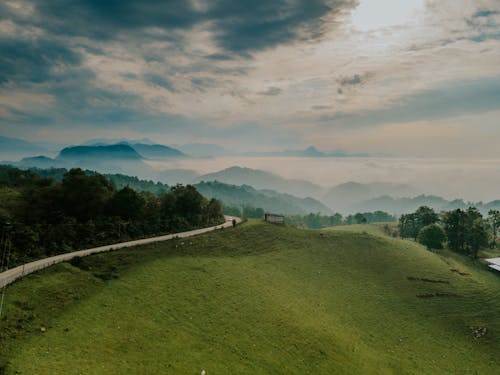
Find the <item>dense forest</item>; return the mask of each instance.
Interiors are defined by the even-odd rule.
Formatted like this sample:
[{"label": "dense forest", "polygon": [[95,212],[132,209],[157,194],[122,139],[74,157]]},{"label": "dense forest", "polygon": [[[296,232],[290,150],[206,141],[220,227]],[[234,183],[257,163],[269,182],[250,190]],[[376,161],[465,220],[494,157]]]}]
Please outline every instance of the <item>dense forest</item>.
[{"label": "dense forest", "polygon": [[[127,186],[139,192],[149,192],[159,194],[167,191],[171,188],[169,186],[160,182],[156,182],[149,180],[143,180],[136,177],[122,174],[101,174],[113,183],[116,189],[120,189]],[[42,177],[55,179],[57,181],[62,181],[63,177],[69,171],[65,168],[50,168],[46,169],[34,168],[29,168],[29,170]],[[100,173],[89,170],[84,170],[85,175],[93,176]]]},{"label": "dense forest", "polygon": [[74,250],[149,236],[181,231],[218,224],[224,221],[222,206],[216,199],[207,200],[192,186],[177,185],[165,191],[161,190],[157,194],[146,191],[138,192],[127,185],[117,188],[109,178],[97,173],[86,173],[80,169],[72,169],[59,176],[45,177],[33,172],[6,166],[0,166],[0,226],[2,230],[2,238],[8,238],[11,244],[10,257],[10,266],[31,260]]},{"label": "dense forest", "polygon": [[369,212],[357,213],[353,215],[342,216],[341,214],[337,213],[330,216],[322,215],[318,213],[314,214],[313,213],[306,215],[293,215],[285,217],[285,223],[294,226],[316,229],[341,225],[363,224],[367,223],[384,222],[393,222],[397,221],[396,217],[385,212],[381,211],[376,211],[374,212]]}]

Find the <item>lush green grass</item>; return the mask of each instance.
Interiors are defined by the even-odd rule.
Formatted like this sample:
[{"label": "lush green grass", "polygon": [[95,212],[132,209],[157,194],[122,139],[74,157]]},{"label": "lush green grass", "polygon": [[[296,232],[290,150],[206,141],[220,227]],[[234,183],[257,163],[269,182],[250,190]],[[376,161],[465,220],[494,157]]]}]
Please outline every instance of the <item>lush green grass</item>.
[{"label": "lush green grass", "polygon": [[[386,237],[376,227],[368,226],[313,231],[249,222],[240,227],[200,236],[85,258],[75,265],[63,264],[26,278],[7,289],[7,318],[1,321],[1,358],[8,374],[81,374],[118,373],[198,374],[205,368],[208,374],[323,373],[402,373],[427,374],[464,373],[494,374],[500,366],[500,278],[477,262],[470,262],[446,252],[438,254],[429,252],[417,244]],[[486,327],[486,335],[476,339],[470,327]]]}]

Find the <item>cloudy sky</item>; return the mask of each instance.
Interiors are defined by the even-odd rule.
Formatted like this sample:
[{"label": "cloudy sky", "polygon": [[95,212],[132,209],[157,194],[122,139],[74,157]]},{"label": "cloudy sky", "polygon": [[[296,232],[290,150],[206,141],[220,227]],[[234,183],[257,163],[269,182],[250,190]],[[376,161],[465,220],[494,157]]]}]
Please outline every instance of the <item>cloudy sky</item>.
[{"label": "cloudy sky", "polygon": [[314,145],[321,149],[417,156],[500,158],[500,0],[241,0],[170,0],[166,1],[96,0],[45,0],[25,1],[7,0],[0,3],[0,134],[34,141],[78,143],[90,138],[105,137],[150,138],[160,143],[177,144],[196,142],[215,143],[237,150],[293,149]]}]

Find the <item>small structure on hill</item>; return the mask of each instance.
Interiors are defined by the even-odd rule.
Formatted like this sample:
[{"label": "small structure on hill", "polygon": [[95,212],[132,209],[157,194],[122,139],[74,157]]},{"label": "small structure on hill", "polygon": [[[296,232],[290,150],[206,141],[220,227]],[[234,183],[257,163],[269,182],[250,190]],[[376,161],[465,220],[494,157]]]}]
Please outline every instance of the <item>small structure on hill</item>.
[{"label": "small structure on hill", "polygon": [[500,257],[496,257],[498,258],[493,258],[485,259],[485,260],[490,268],[500,272]]},{"label": "small structure on hill", "polygon": [[282,215],[270,213],[265,213],[264,221],[275,224],[284,224],[285,221],[285,217]]}]

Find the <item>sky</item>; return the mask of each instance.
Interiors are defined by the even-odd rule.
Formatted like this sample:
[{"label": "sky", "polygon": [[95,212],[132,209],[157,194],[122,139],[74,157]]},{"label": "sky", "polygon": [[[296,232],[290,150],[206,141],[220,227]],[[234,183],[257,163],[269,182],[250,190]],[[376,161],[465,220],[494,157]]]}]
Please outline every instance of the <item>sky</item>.
[{"label": "sky", "polygon": [[247,1],[217,0],[169,0],[165,1],[97,0],[7,0],[0,2],[0,135],[22,138],[30,141],[75,144],[100,137],[136,139],[146,137],[163,144],[214,143],[238,151],[261,151],[304,148],[312,144],[323,151],[341,150],[347,152],[426,157],[500,158],[500,0],[257,0]]}]

